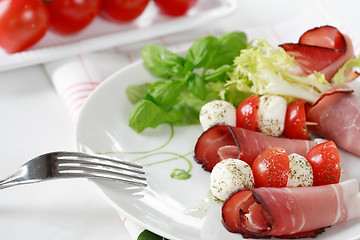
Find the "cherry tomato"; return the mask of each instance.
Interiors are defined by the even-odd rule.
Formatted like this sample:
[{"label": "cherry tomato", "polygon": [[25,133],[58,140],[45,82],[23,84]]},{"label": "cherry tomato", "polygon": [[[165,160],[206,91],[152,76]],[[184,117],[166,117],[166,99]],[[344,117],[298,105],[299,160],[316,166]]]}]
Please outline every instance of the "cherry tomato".
[{"label": "cherry tomato", "polygon": [[164,13],[171,16],[181,16],[187,13],[188,10],[194,6],[197,1],[198,0],[154,0],[155,3],[163,13]]},{"label": "cherry tomato", "polygon": [[5,49],[9,53],[13,53],[22,51],[37,43],[46,33],[49,26],[49,13],[42,0],[0,0],[0,46]]},{"label": "cherry tomato", "polygon": [[51,28],[56,32],[63,35],[67,35],[76,33],[82,30],[90,24],[101,11],[101,0],[47,0],[46,6],[47,6],[50,12],[51,18]]},{"label": "cherry tomato", "polygon": [[288,179],[289,169],[290,171],[289,164],[289,159],[286,153],[284,148],[278,147],[274,147],[276,148],[271,148],[261,153],[254,161],[252,165],[253,174],[255,182],[255,187],[286,187]]},{"label": "cherry tomato", "polygon": [[313,148],[307,153],[306,158],[312,166],[313,170],[314,178],[313,185],[316,186],[337,183],[339,182],[341,174],[341,170],[340,157],[337,147],[333,141],[328,141],[318,145]]},{"label": "cherry tomato", "polygon": [[112,20],[122,22],[128,22],[133,20],[140,16],[143,12],[147,6],[149,2],[149,0],[103,0],[103,6],[102,6],[105,17],[106,17]]},{"label": "cherry tomato", "polygon": [[306,124],[306,120],[305,105],[303,99],[299,99],[293,102],[292,102],[288,105],[287,110],[285,117],[284,136],[288,138],[302,139],[306,140],[309,139],[308,132]]},{"label": "cherry tomato", "polygon": [[257,127],[257,119],[259,103],[259,97],[257,94],[249,97],[244,100],[238,107],[236,111],[236,126],[244,128],[255,131]]}]

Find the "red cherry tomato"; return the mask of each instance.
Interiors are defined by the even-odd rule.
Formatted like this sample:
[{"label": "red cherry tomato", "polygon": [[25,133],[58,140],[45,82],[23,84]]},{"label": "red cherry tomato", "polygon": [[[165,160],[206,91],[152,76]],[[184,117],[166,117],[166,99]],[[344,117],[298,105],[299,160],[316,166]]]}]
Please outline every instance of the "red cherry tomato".
[{"label": "red cherry tomato", "polygon": [[313,185],[316,186],[337,183],[339,182],[341,174],[341,170],[340,157],[337,147],[333,141],[328,141],[318,145],[313,148],[307,153],[306,158],[312,166],[314,177]]},{"label": "red cherry tomato", "polygon": [[303,99],[299,99],[295,101],[290,103],[287,108],[286,116],[285,117],[284,136],[288,138],[302,139],[306,140],[309,139],[308,132],[306,124],[306,120],[305,105]]},{"label": "red cherry tomato", "polygon": [[257,119],[259,103],[259,97],[257,94],[249,97],[244,100],[238,107],[236,111],[236,126],[244,128],[255,131],[257,127]]},{"label": "red cherry tomato", "polygon": [[149,2],[149,0],[103,0],[103,6],[102,6],[104,14],[105,17],[115,21],[124,22],[128,22],[133,20],[140,16],[143,12],[147,6]]},{"label": "red cherry tomato", "polygon": [[0,0],[0,46],[5,49],[9,53],[13,53],[22,51],[30,47],[39,41],[45,34],[49,26],[49,13],[42,0]]},{"label": "red cherry tomato", "polygon": [[194,6],[197,1],[198,0],[154,0],[155,3],[163,13],[164,13],[171,16],[181,16],[187,13],[188,10]]},{"label": "red cherry tomato", "polygon": [[255,182],[255,187],[286,187],[288,179],[289,169],[289,159],[286,153],[284,148],[278,147],[274,147],[276,148],[271,148],[261,153],[254,161],[252,165],[253,174]]},{"label": "red cherry tomato", "polygon": [[67,35],[76,33],[82,30],[90,24],[101,11],[101,0],[51,0],[46,3],[46,5],[50,11],[51,19],[51,28],[56,32],[63,35]]}]

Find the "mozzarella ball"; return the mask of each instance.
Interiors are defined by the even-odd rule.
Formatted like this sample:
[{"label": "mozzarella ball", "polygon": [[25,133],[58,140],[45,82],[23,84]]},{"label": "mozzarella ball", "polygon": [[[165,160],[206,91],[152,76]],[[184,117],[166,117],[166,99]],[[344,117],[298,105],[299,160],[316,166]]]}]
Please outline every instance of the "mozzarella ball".
[{"label": "mozzarella ball", "polygon": [[281,135],[284,130],[286,110],[287,110],[287,102],[283,97],[275,95],[264,95],[260,97],[258,112],[258,127],[261,132],[268,135],[277,137]]},{"label": "mozzarella ball", "polygon": [[310,164],[306,158],[298,154],[295,153],[288,155],[289,159],[289,164],[290,170],[287,185],[287,187],[301,187],[312,186],[313,184],[313,172],[311,164]]},{"label": "mozzarella ball", "polygon": [[240,188],[246,187],[250,188],[254,187],[254,179],[252,171],[250,166],[245,162],[241,160],[229,158],[230,159],[225,159],[220,162],[216,164],[211,173],[210,179],[211,183],[211,192],[214,197],[223,201],[234,191]]},{"label": "mozzarella ball", "polygon": [[226,101],[220,100],[214,100],[202,106],[200,113],[199,119],[203,129],[206,130],[210,127],[218,123],[225,123],[231,126],[235,126],[236,124],[236,108],[230,103]]}]

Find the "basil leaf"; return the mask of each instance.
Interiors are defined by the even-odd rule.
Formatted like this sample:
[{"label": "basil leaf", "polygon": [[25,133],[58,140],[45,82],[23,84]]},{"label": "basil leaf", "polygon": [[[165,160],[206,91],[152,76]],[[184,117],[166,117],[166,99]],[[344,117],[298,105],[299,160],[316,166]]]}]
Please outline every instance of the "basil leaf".
[{"label": "basil leaf", "polygon": [[126,95],[129,101],[133,104],[137,103],[139,101],[145,97],[150,83],[143,83],[145,84],[134,85],[128,86],[126,90]]},{"label": "basil leaf", "polygon": [[166,239],[148,230],[145,230],[141,232],[137,239],[138,240],[164,240]]},{"label": "basil leaf", "polygon": [[193,74],[187,79],[188,83],[188,90],[195,96],[202,100],[204,100],[206,96],[207,92],[206,86],[204,80],[197,74]]},{"label": "basil leaf", "polygon": [[245,33],[241,32],[232,32],[230,33],[226,33],[219,37],[218,42],[218,46],[216,54],[217,57],[212,58],[212,62],[207,65],[207,69],[216,69],[224,65],[232,65],[235,57],[239,55],[241,50],[246,48],[247,46],[247,37]]},{"label": "basil leaf", "polygon": [[185,59],[178,55],[173,53],[162,46],[147,45],[142,49],[141,54],[145,65],[155,76],[163,78],[168,78],[175,77],[180,78],[185,76],[187,72],[184,67],[185,63]]},{"label": "basil leaf", "polygon": [[177,102],[178,104],[180,94],[186,89],[186,82],[181,80],[166,80],[162,81],[158,81],[154,83],[153,83],[148,87],[147,98],[146,96],[147,99],[152,101],[161,108],[166,111],[170,110]]},{"label": "basil leaf", "polygon": [[197,39],[193,44],[189,50],[186,56],[186,60],[190,62],[194,65],[194,68],[215,69],[220,67],[223,65],[232,65],[234,58],[239,55],[241,50],[247,48],[247,37],[245,33],[241,32],[232,32],[224,34],[218,38],[213,36],[209,36]]},{"label": "basil leaf", "polygon": [[180,121],[184,118],[185,112],[184,107],[179,107],[175,105],[172,109],[165,111],[153,102],[145,99],[136,103],[130,111],[129,116],[129,126],[133,128],[136,132],[140,133],[141,132],[148,127],[155,128],[159,125],[164,123],[168,123],[172,124]]},{"label": "basil leaf", "polygon": [[188,106],[184,105],[182,109],[183,116],[178,120],[174,122],[173,123],[174,126],[187,126],[192,125],[199,124],[199,112]]},{"label": "basil leaf", "polygon": [[227,76],[228,76],[227,73],[232,71],[233,67],[229,65],[224,65],[212,71],[208,71],[204,74],[204,78],[205,82],[215,82],[219,81],[222,82],[226,82]]},{"label": "basil leaf", "polygon": [[192,63],[194,68],[202,68],[206,67],[211,60],[215,57],[217,51],[216,47],[217,47],[218,40],[216,37],[212,36],[205,36],[207,37],[200,38],[194,41],[194,42],[188,51],[186,57],[186,61]]},{"label": "basil leaf", "polygon": [[170,122],[172,120],[166,112],[165,112],[155,104],[153,102],[146,100],[142,100],[138,102],[137,102],[130,111],[129,118],[129,126],[133,128],[138,133],[142,132],[145,128],[150,127],[155,128],[159,125],[163,123]]}]

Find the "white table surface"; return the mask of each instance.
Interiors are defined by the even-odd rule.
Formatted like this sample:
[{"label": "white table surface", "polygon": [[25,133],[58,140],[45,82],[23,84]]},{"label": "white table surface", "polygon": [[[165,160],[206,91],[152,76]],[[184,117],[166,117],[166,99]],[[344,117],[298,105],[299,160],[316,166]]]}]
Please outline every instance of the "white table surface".
[{"label": "white table surface", "polygon": [[[53,181],[37,184],[27,185],[6,189],[0,191],[0,240],[40,239],[83,239],[90,240],[94,239],[125,240],[130,239],[117,213],[100,195],[94,185],[85,180],[73,180]],[[26,161],[36,156],[47,152],[59,150],[75,150],[74,127],[59,97],[55,91],[42,65],[28,67],[0,73],[0,178],[6,177]],[[270,0],[255,1],[239,0],[239,8],[237,13],[212,23],[217,26],[232,24],[238,25],[239,30],[246,28],[276,23],[288,18],[306,7],[310,0],[294,1],[288,0],[268,1]],[[360,1],[354,0],[337,1],[333,0],[322,0],[321,2],[330,13],[336,16],[346,28],[351,30],[356,38],[360,40],[360,32],[359,28],[360,18],[358,14],[360,7]]]}]

